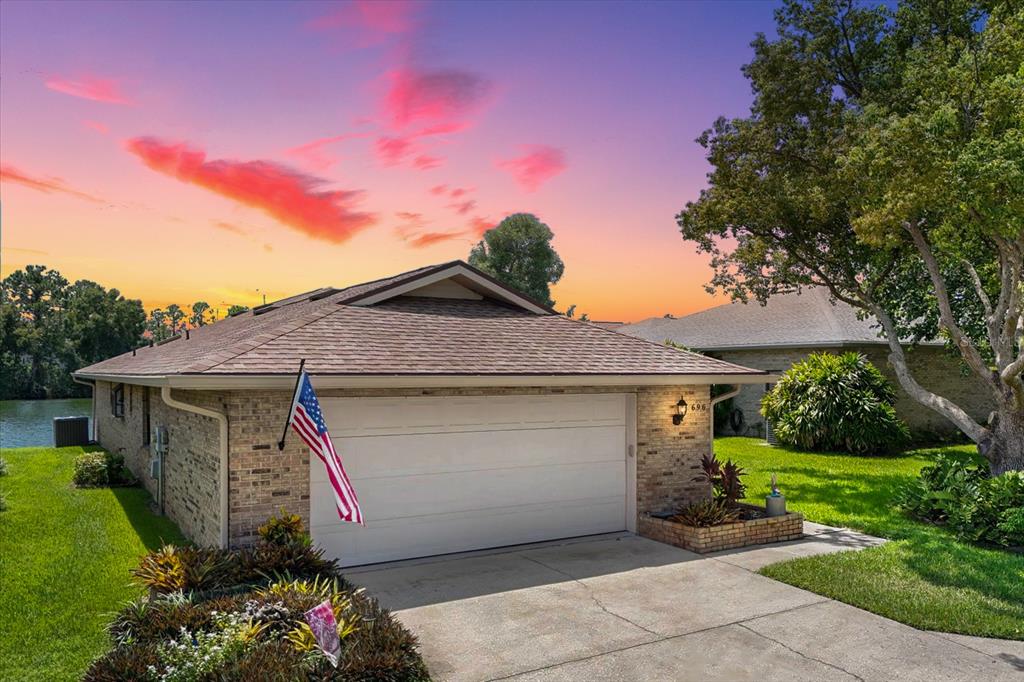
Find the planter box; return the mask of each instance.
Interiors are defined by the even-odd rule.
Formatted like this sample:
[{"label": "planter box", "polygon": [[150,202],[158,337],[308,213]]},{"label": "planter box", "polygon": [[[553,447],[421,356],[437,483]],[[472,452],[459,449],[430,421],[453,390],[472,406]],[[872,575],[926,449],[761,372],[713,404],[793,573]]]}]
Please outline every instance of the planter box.
[{"label": "planter box", "polygon": [[791,512],[781,516],[759,518],[706,527],[690,526],[658,516],[641,515],[638,520],[638,535],[698,553],[706,553],[752,545],[766,544],[798,539],[803,536],[803,517],[801,513]]}]

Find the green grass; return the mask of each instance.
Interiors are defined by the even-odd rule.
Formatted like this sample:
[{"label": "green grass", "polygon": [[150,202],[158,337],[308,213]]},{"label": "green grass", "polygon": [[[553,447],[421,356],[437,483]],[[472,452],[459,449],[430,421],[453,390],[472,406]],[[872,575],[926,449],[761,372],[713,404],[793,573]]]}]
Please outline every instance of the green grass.
[{"label": "green grass", "polygon": [[968,450],[974,446],[955,446],[910,451],[899,456],[865,457],[803,452],[749,438],[721,438],[715,440],[715,450],[720,460],[731,458],[747,469],[748,501],[760,503],[769,491],[770,474],[775,472],[789,509],[802,512],[809,521],[852,528],[892,540],[884,545],[870,549],[798,559],[768,566],[760,572],[770,577],[922,629],[991,637],[1024,640],[1024,555],[962,543],[944,529],[909,519],[890,504],[896,487],[913,479],[935,454],[944,450]]},{"label": "green grass", "polygon": [[148,511],[149,495],[142,488],[78,489],[71,484],[72,460],[83,448],[24,448],[0,450],[0,455],[8,461],[9,475],[0,478],[0,490],[6,495],[8,507],[0,516],[0,680],[78,680],[92,659],[109,648],[105,627],[111,616],[126,600],[138,596],[142,591],[129,583],[129,572],[141,555],[167,541],[184,541],[175,524]]}]

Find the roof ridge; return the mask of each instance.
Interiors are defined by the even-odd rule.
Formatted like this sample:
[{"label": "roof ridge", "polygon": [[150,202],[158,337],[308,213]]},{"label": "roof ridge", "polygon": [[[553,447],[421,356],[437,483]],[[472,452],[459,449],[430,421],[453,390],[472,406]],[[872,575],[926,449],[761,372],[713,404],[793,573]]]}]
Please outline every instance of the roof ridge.
[{"label": "roof ridge", "polygon": [[585,322],[567,317],[561,314],[555,316],[567,321],[582,324],[587,324],[592,328],[597,329],[603,332],[638,340],[662,349],[682,353],[686,355],[711,361],[744,370],[751,369],[691,350],[680,348],[649,340],[643,337],[627,334],[623,334],[614,330],[594,325],[589,322]]},{"label": "roof ridge", "polygon": [[294,331],[335,313],[340,309],[330,305],[324,305],[313,311],[306,313],[279,325],[271,330],[257,335],[248,340],[242,341],[214,353],[200,361],[182,369],[180,373],[202,373],[221,365]]}]

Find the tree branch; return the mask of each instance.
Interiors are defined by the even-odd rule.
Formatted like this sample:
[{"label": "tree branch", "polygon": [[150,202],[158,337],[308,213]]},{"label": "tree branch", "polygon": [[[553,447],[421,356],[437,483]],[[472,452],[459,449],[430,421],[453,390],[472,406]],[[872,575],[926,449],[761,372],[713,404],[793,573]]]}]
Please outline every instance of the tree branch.
[{"label": "tree branch", "polygon": [[988,430],[977,423],[961,408],[951,401],[926,389],[918,383],[910,373],[905,354],[894,323],[887,311],[870,299],[864,298],[863,303],[882,325],[890,350],[889,360],[902,387],[911,398],[944,416],[952,422],[975,443],[980,443],[988,437]]},{"label": "tree branch", "polygon": [[972,263],[966,259],[961,259],[970,275],[979,298],[981,300],[986,316],[990,318],[993,316],[993,308],[989,297],[984,289],[980,278]]},{"label": "tree branch", "polygon": [[1002,391],[997,380],[998,375],[988,367],[974,343],[961,330],[954,317],[945,281],[942,277],[937,260],[921,229],[921,222],[906,222],[902,225],[912,238],[916,247],[926,266],[937,298],[942,326],[946,328],[967,364],[973,371],[989,385],[998,401],[1002,396]]}]

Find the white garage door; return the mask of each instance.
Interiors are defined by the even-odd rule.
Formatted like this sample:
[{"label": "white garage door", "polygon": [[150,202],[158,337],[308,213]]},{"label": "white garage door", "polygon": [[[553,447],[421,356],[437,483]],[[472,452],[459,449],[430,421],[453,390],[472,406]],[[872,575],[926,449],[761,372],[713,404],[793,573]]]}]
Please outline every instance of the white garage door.
[{"label": "white garage door", "polygon": [[321,401],[328,428],[357,492],[367,526],[340,523],[323,465],[311,457],[311,533],[317,544],[348,566],[627,529],[627,514],[634,511],[626,496],[634,475],[627,468],[628,435],[633,429],[627,410],[631,395],[590,395],[379,398],[326,398]]}]

